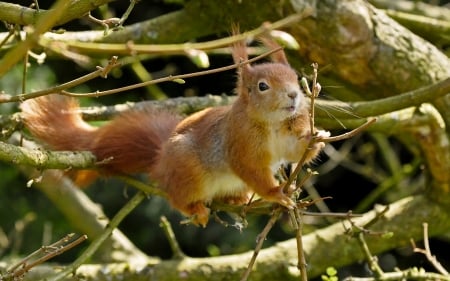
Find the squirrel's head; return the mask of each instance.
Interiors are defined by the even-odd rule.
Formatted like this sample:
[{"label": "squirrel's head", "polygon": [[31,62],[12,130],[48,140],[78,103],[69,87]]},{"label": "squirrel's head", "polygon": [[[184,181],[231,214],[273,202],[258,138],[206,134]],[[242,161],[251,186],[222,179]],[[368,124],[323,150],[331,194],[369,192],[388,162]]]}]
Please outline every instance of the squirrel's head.
[{"label": "squirrel's head", "polygon": [[[308,107],[307,103],[298,81],[298,77],[294,69],[289,65],[284,52],[281,50],[274,53],[270,56],[271,62],[252,65],[248,64],[242,65],[238,70],[238,75],[237,92],[241,101],[245,103],[248,115],[253,118],[263,121],[274,122],[279,122],[298,114]],[[245,43],[239,42],[234,45],[233,52],[233,56],[236,63],[248,59]],[[268,37],[261,40],[269,49],[274,49],[280,46]]]},{"label": "squirrel's head", "polygon": [[247,112],[250,116],[260,120],[278,122],[286,119],[298,114],[303,111],[307,104],[306,100],[300,88],[296,73],[289,65],[273,62],[260,64],[250,67],[243,78],[241,92],[239,93],[246,103]]}]

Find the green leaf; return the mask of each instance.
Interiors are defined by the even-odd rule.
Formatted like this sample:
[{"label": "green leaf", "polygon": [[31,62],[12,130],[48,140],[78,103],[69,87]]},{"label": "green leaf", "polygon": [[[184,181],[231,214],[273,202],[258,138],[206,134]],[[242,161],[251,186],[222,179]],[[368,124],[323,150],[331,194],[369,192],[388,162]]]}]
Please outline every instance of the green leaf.
[{"label": "green leaf", "polygon": [[185,80],[181,79],[175,79],[173,80],[172,81],[179,84],[185,84],[186,83]]},{"label": "green leaf", "polygon": [[329,276],[335,276],[337,274],[337,270],[333,267],[328,267],[326,270],[326,274]]}]

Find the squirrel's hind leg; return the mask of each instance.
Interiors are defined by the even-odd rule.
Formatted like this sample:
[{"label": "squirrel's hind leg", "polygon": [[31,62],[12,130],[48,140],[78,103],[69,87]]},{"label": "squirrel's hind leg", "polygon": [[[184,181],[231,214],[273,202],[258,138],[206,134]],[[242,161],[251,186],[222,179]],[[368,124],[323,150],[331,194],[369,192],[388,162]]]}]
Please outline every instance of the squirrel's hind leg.
[{"label": "squirrel's hind leg", "polygon": [[196,202],[183,207],[183,209],[180,209],[182,212],[188,214],[190,217],[191,222],[196,225],[200,225],[205,228],[208,222],[210,213],[210,209],[206,207],[204,202],[200,201]]}]

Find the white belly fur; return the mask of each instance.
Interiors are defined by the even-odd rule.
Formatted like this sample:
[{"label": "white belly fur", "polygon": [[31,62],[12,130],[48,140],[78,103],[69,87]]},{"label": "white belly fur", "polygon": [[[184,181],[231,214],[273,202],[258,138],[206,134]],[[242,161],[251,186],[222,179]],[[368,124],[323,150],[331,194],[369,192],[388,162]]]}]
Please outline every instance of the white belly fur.
[{"label": "white belly fur", "polygon": [[207,176],[204,181],[205,185],[205,196],[207,200],[211,200],[216,197],[222,197],[231,196],[242,193],[243,191],[247,190],[247,185],[237,176],[230,172],[216,172]]}]

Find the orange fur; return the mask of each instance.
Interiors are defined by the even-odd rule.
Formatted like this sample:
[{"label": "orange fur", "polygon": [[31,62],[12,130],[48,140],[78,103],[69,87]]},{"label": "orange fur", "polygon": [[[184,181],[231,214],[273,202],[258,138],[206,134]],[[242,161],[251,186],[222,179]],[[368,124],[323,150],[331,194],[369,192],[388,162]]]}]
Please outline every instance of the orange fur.
[{"label": "orange fur", "polygon": [[[90,150],[96,155],[99,161],[106,160],[100,165],[102,172],[108,174],[146,172],[167,192],[170,204],[186,215],[193,216],[193,222],[205,226],[209,216],[208,202],[219,200],[241,204],[247,202],[251,190],[264,199],[292,207],[295,203],[283,193],[273,175],[283,161],[299,161],[303,154],[307,152],[307,161],[312,161],[325,144],[319,143],[310,150],[306,151],[311,136],[308,119],[308,104],[299,86],[297,74],[289,65],[282,50],[280,54],[272,55],[272,62],[254,65],[242,65],[238,71],[237,92],[238,98],[232,105],[206,109],[190,116],[180,122],[173,114],[163,111],[132,111],[122,114],[103,127],[93,128],[82,120],[76,103],[66,98],[56,97],[47,97],[25,102],[22,107],[25,122],[32,133],[55,149]],[[233,58],[236,63],[248,58],[244,41],[233,46]],[[277,44],[266,38],[263,42],[270,48],[275,48]]]},{"label": "orange fur", "polygon": [[35,137],[41,140],[51,148],[57,150],[91,150],[93,140],[95,139],[97,129],[83,121],[81,115],[78,111],[79,107],[75,99],[69,99],[65,97],[56,95],[51,95],[25,101],[21,105],[22,113],[22,117],[27,127]]},{"label": "orange fur", "polygon": [[[167,140],[180,118],[169,112],[153,110],[134,110],[121,114],[104,126],[99,128],[91,126],[82,119],[78,104],[75,99],[57,95],[48,95],[23,102],[21,106],[23,119],[27,127],[34,136],[42,141],[51,149],[58,150],[91,151],[96,157],[99,162],[100,169],[103,174],[131,174],[147,172],[153,164],[161,144]],[[82,184],[89,183],[97,177],[98,173],[87,171],[83,171],[75,175],[76,182]]]}]

